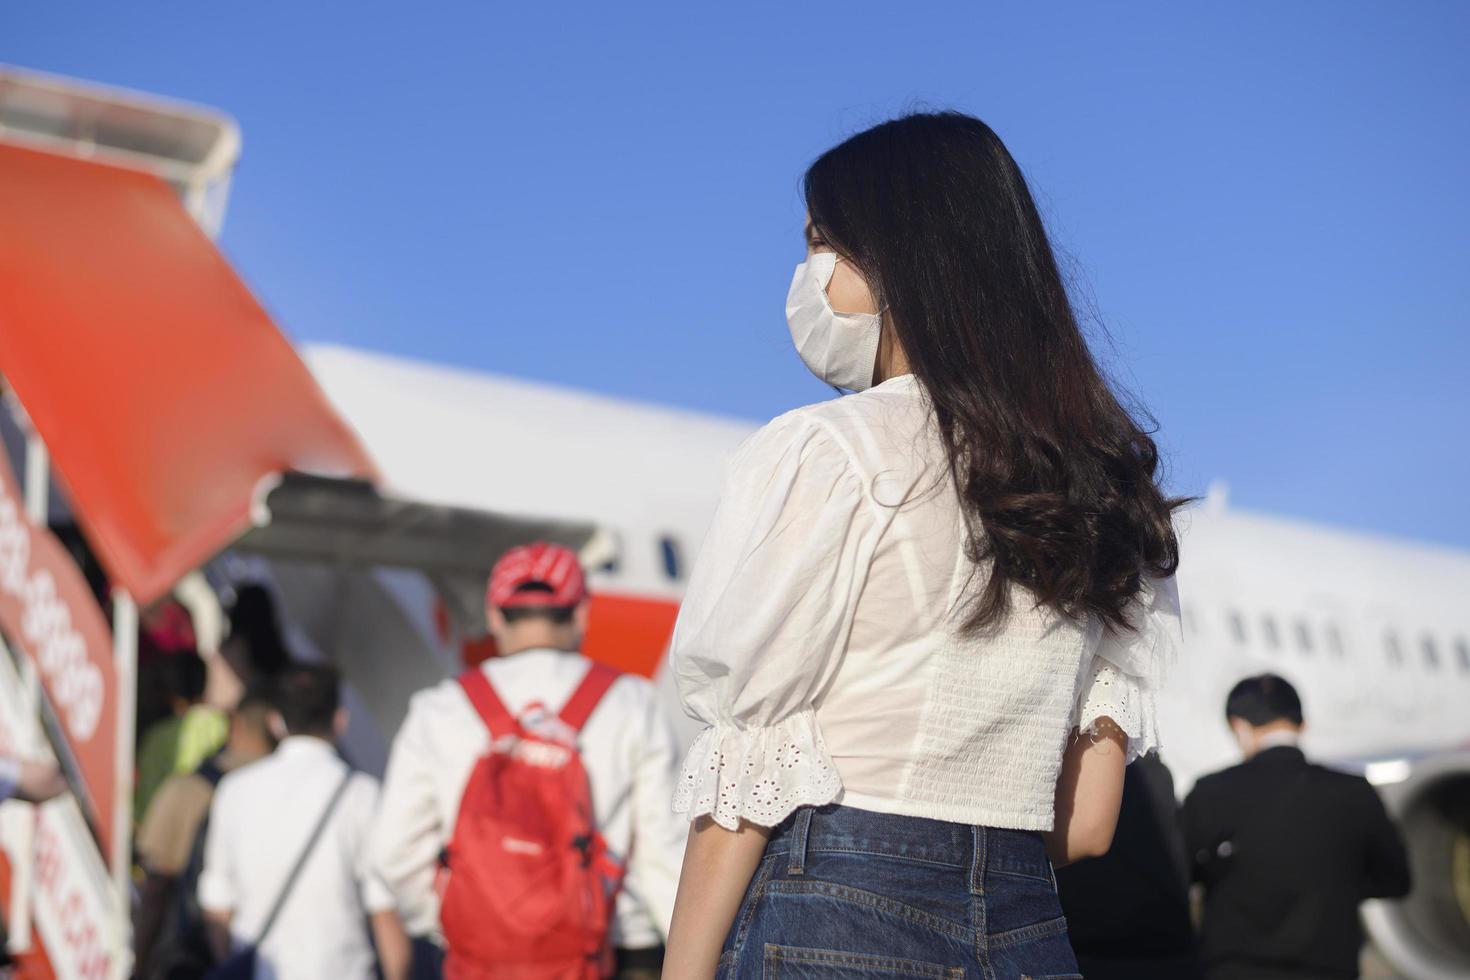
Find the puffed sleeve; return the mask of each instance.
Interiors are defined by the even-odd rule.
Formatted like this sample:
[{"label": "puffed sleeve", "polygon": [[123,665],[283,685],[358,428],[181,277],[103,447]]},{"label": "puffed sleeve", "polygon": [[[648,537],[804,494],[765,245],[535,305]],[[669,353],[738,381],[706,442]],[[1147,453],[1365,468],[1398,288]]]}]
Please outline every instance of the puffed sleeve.
[{"label": "puffed sleeve", "polygon": [[672,639],[670,659],[686,712],[707,725],[687,755],[675,795],[675,809],[694,817],[708,814],[723,827],[734,830],[742,819],[771,828],[799,806],[833,803],[842,786],[819,729],[813,704],[838,667],[875,543],[875,525],[861,484],[845,451],[816,423],[797,413],[780,418],[751,437],[731,460],[717,511],[688,586]]},{"label": "puffed sleeve", "polygon": [[1084,733],[1095,733],[1099,719],[1109,718],[1128,735],[1127,762],[1160,746],[1156,698],[1183,645],[1179,599],[1175,579],[1146,579],[1130,610],[1128,619],[1137,629],[1131,634],[1106,627],[1099,631],[1090,660],[1085,659],[1078,686],[1072,725]]}]

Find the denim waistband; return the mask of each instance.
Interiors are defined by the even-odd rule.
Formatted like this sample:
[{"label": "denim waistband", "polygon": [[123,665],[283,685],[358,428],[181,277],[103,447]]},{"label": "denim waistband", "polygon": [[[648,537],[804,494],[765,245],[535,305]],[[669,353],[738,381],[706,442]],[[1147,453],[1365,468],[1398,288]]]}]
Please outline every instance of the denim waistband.
[{"label": "denim waistband", "polygon": [[798,873],[807,855],[816,852],[838,852],[884,856],[970,870],[973,884],[979,889],[987,873],[1018,875],[1054,881],[1042,836],[1037,832],[961,824],[925,818],[881,813],[840,805],[800,808],[774,830],[765,853],[790,855],[791,870]]}]

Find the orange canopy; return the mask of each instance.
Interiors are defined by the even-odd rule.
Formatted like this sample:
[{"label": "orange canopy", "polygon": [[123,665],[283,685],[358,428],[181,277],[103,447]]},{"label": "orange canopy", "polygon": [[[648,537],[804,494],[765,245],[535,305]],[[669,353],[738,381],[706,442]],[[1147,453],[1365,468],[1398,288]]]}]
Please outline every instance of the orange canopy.
[{"label": "orange canopy", "polygon": [[329,405],[292,347],[166,184],[152,175],[0,144],[0,370],[46,443],[75,510],[110,574],[145,604],[166,592],[181,575],[214,555],[248,527],[252,497],[263,477],[289,470],[373,478],[373,466],[355,436]]}]

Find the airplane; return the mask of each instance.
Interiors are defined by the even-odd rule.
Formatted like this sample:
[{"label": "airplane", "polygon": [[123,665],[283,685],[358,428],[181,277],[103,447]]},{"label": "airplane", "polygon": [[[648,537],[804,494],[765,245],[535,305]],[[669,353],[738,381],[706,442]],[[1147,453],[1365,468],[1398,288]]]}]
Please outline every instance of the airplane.
[{"label": "airplane", "polygon": [[[592,571],[594,601],[588,653],[655,679],[687,742],[695,726],[680,713],[663,657],[685,583],[716,503],[723,464],[756,424],[338,347],[307,345],[304,360],[336,411],[355,429],[381,475],[382,498],[350,481],[288,479],[259,488],[260,526],[173,590],[192,609],[203,653],[221,632],[219,597],[241,580],[264,575],[274,581],[296,644],[338,664],[350,682],[354,724],[346,748],[363,768],[379,771],[410,694],[485,654],[479,578],[496,545],[543,535],[576,545]],[[1220,486],[1180,516],[1185,650],[1161,703],[1166,758],[1183,793],[1197,776],[1237,760],[1221,710],[1227,690],[1242,676],[1269,670],[1287,676],[1303,693],[1309,723],[1303,748],[1315,759],[1364,772],[1379,785],[1409,839],[1418,885],[1407,902],[1370,904],[1366,914],[1375,942],[1407,976],[1429,980],[1470,975],[1470,598],[1470,553],[1239,510]],[[215,113],[16,70],[0,70],[0,140],[142,169],[168,181],[202,229],[214,236],[221,225],[240,134],[232,121]],[[5,835],[18,855],[74,845],[76,879],[109,875],[73,805],[53,811],[56,828],[71,814],[71,836],[31,838],[34,816],[11,808]],[[36,724],[8,658],[0,656],[0,716]],[[91,914],[38,920],[71,946],[73,922],[122,920],[103,905],[107,885],[93,881],[84,894],[99,896]],[[421,564],[426,535],[437,535],[438,565]],[[444,553],[476,551],[480,563],[444,561]],[[127,929],[117,927],[107,941],[121,948]],[[125,890],[126,861],[111,868]]]},{"label": "airplane", "polygon": [[[1269,671],[1286,676],[1302,693],[1307,721],[1303,749],[1315,760],[1364,773],[1381,787],[1406,830],[1418,879],[1415,898],[1370,906],[1368,919],[1380,947],[1415,977],[1465,976],[1470,961],[1470,689],[1470,552],[1234,509],[1223,486],[1214,486],[1203,501],[1178,514],[1182,556],[1179,578],[1186,643],[1160,704],[1167,761],[1182,795],[1198,776],[1239,761],[1222,712],[1228,689],[1244,676]],[[716,503],[724,462],[756,423],[623,400],[585,392],[335,346],[307,346],[303,356],[328,398],[358,433],[382,471],[387,492],[418,500],[496,513],[593,523],[604,535],[591,582],[602,611],[594,608],[590,648],[620,651],[621,665],[654,677],[687,742],[695,725],[683,716],[662,658],[680,596]],[[407,700],[408,689],[384,696],[386,656],[370,658],[379,703]],[[428,659],[445,672],[454,669],[453,656],[426,626]],[[619,635],[619,608],[642,610],[642,633]],[[353,658],[368,655],[338,646],[335,653],[350,679]],[[430,593],[408,591],[421,607]],[[646,629],[649,608],[658,624]]]}]

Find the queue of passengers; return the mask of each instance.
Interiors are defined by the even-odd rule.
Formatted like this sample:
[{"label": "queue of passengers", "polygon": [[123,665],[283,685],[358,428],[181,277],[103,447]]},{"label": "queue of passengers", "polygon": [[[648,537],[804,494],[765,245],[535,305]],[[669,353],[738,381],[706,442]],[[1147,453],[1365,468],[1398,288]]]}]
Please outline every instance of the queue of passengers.
[{"label": "queue of passengers", "polygon": [[[230,718],[228,743],[196,771],[165,780],[140,828],[136,850],[146,870],[137,935],[141,977],[177,980],[230,976],[418,978],[504,976],[506,964],[520,964],[523,976],[654,978],[663,967],[686,827],[672,809],[678,763],[673,737],[646,680],[618,675],[578,654],[588,612],[585,580],[573,554],[556,546],[536,545],[508,553],[492,575],[487,608],[501,656],[416,696],[394,745],[384,788],[347,766],[333,744],[346,725],[337,675],[327,666],[299,666],[247,691]],[[1361,897],[1403,895],[1410,884],[1402,844],[1373,789],[1362,779],[1309,765],[1296,745],[1304,721],[1298,696],[1285,680],[1268,675],[1243,680],[1228,698],[1225,715],[1248,761],[1200,781],[1178,812],[1167,771],[1153,753],[1129,765],[1111,854],[1058,868],[1054,877],[1080,966],[1091,980],[1353,977],[1362,937],[1355,914]],[[1191,925],[1187,892],[1191,877],[1205,888],[1202,944]],[[578,750],[528,768],[535,746]],[[566,916],[600,895],[610,899],[595,917]],[[41,773],[29,766],[25,792],[35,793]]]}]

